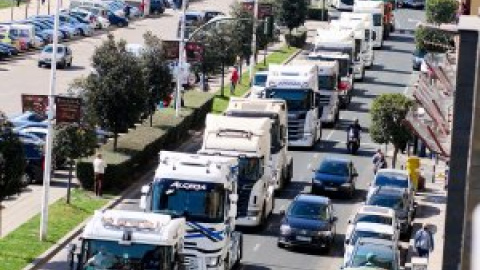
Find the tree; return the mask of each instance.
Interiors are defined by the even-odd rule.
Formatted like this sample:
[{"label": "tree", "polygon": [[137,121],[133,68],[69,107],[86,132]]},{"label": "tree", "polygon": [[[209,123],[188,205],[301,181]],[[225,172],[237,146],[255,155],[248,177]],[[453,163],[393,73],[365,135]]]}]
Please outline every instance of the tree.
[{"label": "tree", "polygon": [[303,25],[306,19],[308,11],[308,5],[306,0],[280,0],[281,4],[280,5],[280,9],[279,13],[280,17],[279,20],[286,25],[290,33],[293,29]]},{"label": "tree", "polygon": [[152,118],[156,105],[167,97],[173,91],[172,82],[172,75],[165,59],[164,51],[162,47],[162,40],[155,36],[149,31],[143,35],[146,47],[141,56],[140,60],[142,71],[145,90],[149,94],[148,105],[150,120],[150,126],[152,126]]},{"label": "tree", "polygon": [[392,167],[395,167],[398,151],[400,149],[404,149],[411,138],[411,134],[408,128],[403,123],[407,114],[413,103],[410,99],[401,94],[384,94],[374,99],[371,110],[371,119],[372,123],[370,129],[370,134],[374,142],[382,144],[385,143],[392,143],[394,147],[394,151],[392,163]]},{"label": "tree", "polygon": [[415,40],[417,49],[431,52],[445,52],[450,48],[454,47],[454,43],[452,34],[439,29],[435,29],[419,26],[415,32]]},{"label": "tree", "polygon": [[428,0],[426,3],[426,16],[429,23],[439,24],[444,23],[450,23],[455,21],[458,9],[458,1],[454,0]]},{"label": "tree", "polygon": [[79,158],[90,156],[94,153],[97,143],[95,129],[88,126],[81,126],[74,124],[62,124],[56,126],[56,134],[55,134],[53,151],[55,158],[66,159],[69,166],[69,174],[67,192],[67,203],[70,203],[70,192],[72,172],[74,161]]},{"label": "tree", "polygon": [[[2,201],[9,196],[19,193],[22,187],[22,178],[24,174],[26,164],[22,145],[19,139],[12,131],[11,124],[6,119],[5,115],[0,110],[0,229],[1,227],[1,219]],[[0,235],[1,237],[1,230]]]},{"label": "tree", "polygon": [[144,98],[149,95],[144,86],[142,69],[139,62],[134,55],[126,51],[124,39],[116,42],[112,34],[108,34],[108,39],[96,48],[92,59],[94,71],[87,77],[85,83],[85,98],[89,107],[102,128],[106,128],[114,134],[114,151],[117,151],[117,141],[119,132],[125,131],[136,123],[147,108],[147,100]]}]

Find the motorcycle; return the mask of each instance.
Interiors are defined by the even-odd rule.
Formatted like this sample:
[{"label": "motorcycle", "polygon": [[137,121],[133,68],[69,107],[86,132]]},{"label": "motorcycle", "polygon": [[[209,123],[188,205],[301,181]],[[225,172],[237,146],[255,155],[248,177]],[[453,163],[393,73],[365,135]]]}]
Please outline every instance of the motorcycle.
[{"label": "motorcycle", "polygon": [[354,130],[352,129],[350,129],[348,135],[347,148],[349,153],[353,155],[355,155],[357,152],[360,146],[360,141],[358,136],[355,136]]}]

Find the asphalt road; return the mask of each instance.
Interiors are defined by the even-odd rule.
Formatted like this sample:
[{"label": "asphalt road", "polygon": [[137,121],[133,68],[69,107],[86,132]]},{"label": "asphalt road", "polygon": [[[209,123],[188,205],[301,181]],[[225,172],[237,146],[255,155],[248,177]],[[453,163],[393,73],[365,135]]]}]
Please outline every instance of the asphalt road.
[{"label": "asphalt road", "polygon": [[[384,93],[403,93],[406,87],[411,81],[411,54],[414,48],[413,29],[417,20],[423,20],[423,12],[412,10],[400,10],[397,14],[397,31],[386,41],[383,50],[375,51],[375,62],[373,67],[366,72],[366,78],[364,82],[356,84],[355,95],[349,108],[341,112],[341,120],[334,129],[324,130],[322,140],[313,150],[307,151],[295,149],[291,151],[294,161],[294,179],[291,185],[284,191],[280,193],[276,200],[274,213],[270,219],[267,227],[261,232],[244,231],[244,258],[241,269],[247,270],[300,270],[339,269],[343,259],[343,242],[348,218],[358,207],[366,193],[366,188],[373,175],[372,170],[371,158],[378,145],[372,143],[368,135],[368,128],[370,121],[368,112],[372,101],[377,95]],[[352,159],[359,173],[359,178],[357,184],[358,193],[355,199],[349,200],[338,197],[333,197],[335,212],[339,219],[337,225],[337,235],[334,248],[327,254],[301,249],[279,249],[276,244],[280,220],[279,211],[286,208],[291,200],[300,192],[310,192],[311,169],[316,167],[322,158],[334,155]],[[349,123],[357,117],[364,128],[361,148],[357,156],[351,156],[346,153],[344,140],[346,136],[345,130]],[[42,269],[46,270],[67,269],[66,258],[66,252],[61,252],[55,257]],[[118,208],[136,210],[138,203],[138,193],[130,199],[123,202]]]}]

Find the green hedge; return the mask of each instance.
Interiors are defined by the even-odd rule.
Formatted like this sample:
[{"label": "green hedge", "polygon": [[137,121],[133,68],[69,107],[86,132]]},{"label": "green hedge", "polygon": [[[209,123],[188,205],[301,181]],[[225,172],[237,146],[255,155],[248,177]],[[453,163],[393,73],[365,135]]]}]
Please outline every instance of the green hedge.
[{"label": "green hedge", "polygon": [[[174,109],[168,108],[156,112],[153,118],[153,126],[149,127],[149,120],[145,120],[141,125],[118,138],[118,145],[116,153],[113,150],[113,142],[111,141],[101,147],[98,151],[102,153],[107,166],[105,174],[104,190],[111,190],[118,191],[123,189],[132,183],[135,179],[135,172],[138,172],[153,160],[155,160],[160,150],[165,149],[172,149],[179,143],[188,136],[187,130],[199,127],[203,124],[207,113],[211,110],[213,98],[213,94],[193,91],[185,93],[185,108],[182,109],[181,116],[176,118]],[[94,156],[77,161],[76,174],[83,188],[88,189],[93,189],[93,170],[92,161]]]},{"label": "green hedge", "polygon": [[303,27],[302,27],[294,29],[291,33],[289,33],[285,34],[285,39],[288,45],[294,47],[301,48],[305,45],[307,37],[307,29]]},{"label": "green hedge", "polygon": [[[328,21],[328,9],[322,9],[322,7],[312,6],[310,6],[308,10],[308,19],[312,20],[321,21]],[[323,18],[322,16],[323,14]]]}]

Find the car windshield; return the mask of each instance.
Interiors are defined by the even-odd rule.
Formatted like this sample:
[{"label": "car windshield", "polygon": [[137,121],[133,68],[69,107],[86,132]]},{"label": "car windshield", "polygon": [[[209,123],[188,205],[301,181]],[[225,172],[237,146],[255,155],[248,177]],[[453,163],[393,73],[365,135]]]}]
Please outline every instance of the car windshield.
[{"label": "car windshield", "polygon": [[[44,52],[48,53],[52,53],[53,51],[53,46],[47,46],[44,50]],[[57,47],[57,53],[63,53],[64,49],[63,47]]]},{"label": "car windshield", "polygon": [[222,222],[224,218],[225,192],[223,184],[216,184],[199,182],[187,180],[167,179],[157,179],[153,185],[152,194],[153,199],[152,206],[152,211],[157,212],[171,214],[175,216],[181,216],[190,221],[205,222],[211,222],[215,223]]},{"label": "car windshield", "polygon": [[394,209],[402,209],[403,207],[403,198],[400,196],[387,196],[379,194],[369,197],[371,198],[367,201],[367,205],[372,205],[386,207]]},{"label": "car windshield", "polygon": [[355,245],[359,238],[371,238],[388,240],[392,241],[393,239],[393,235],[389,234],[382,233],[370,231],[355,230],[352,235],[350,241],[349,245]]},{"label": "car windshield", "polygon": [[381,269],[388,270],[395,270],[395,260],[394,253],[391,248],[367,244],[358,248],[352,257],[351,262],[348,266],[353,268],[356,267],[368,267]]},{"label": "car windshield", "polygon": [[370,214],[358,214],[355,218],[355,223],[361,223],[359,222],[368,223],[375,223],[388,225],[392,225],[392,218],[385,216],[376,215]]},{"label": "car windshield", "polygon": [[318,173],[332,175],[344,176],[348,176],[349,175],[349,171],[348,164],[344,162],[340,162],[331,160],[327,160],[322,162],[316,172]]},{"label": "car windshield", "polygon": [[282,99],[286,101],[288,110],[291,111],[301,111],[310,110],[312,103],[311,95],[312,89],[281,89],[275,88],[277,89],[271,89],[267,91],[267,98],[275,98]]},{"label": "car windshield", "polygon": [[327,214],[327,210],[328,206],[325,204],[316,203],[312,202],[298,201],[294,201],[289,209],[288,214],[289,217],[304,218],[304,219],[317,220],[326,221],[328,217]]},{"label": "car windshield", "polygon": [[335,78],[334,76],[320,75],[318,76],[319,84],[319,89],[324,90],[334,90],[336,83]]},{"label": "car windshield", "polygon": [[88,270],[121,269],[149,270],[154,269],[171,270],[171,261],[168,259],[171,258],[171,250],[169,247],[134,243],[126,245],[122,244],[117,241],[93,240],[86,240],[82,249],[83,257],[86,261],[83,269]]},{"label": "car windshield", "polygon": [[254,78],[254,82],[253,85],[257,86],[264,87],[266,86],[267,76],[266,74],[256,74]]},{"label": "car windshield", "polygon": [[389,174],[378,173],[375,178],[375,186],[389,186],[403,188],[408,188],[408,180],[407,176],[402,174],[388,173]]},{"label": "car windshield", "polygon": [[239,164],[238,165],[238,174],[239,182],[243,183],[248,182],[256,182],[261,176],[261,174],[263,159],[262,159],[255,157],[240,157],[238,160]]}]

